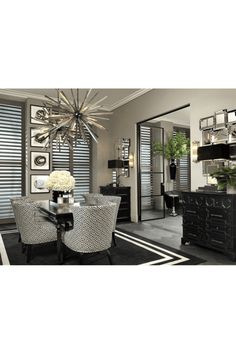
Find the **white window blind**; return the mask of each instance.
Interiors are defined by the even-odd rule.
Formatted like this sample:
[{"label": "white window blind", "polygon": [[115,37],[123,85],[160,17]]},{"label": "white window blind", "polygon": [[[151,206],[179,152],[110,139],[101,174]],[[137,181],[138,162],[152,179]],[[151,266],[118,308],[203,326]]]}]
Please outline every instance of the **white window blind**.
[{"label": "white window blind", "polygon": [[[190,191],[191,187],[191,176],[190,165],[191,167],[190,160],[190,154],[188,154],[179,159],[178,158],[177,164],[178,166],[176,176],[176,180],[174,180],[174,190],[183,191]],[[173,135],[176,135],[176,132],[182,132],[188,139],[190,136],[190,129],[187,128],[175,127],[173,129]]]},{"label": "white window blind", "polygon": [[140,157],[141,179],[141,186],[142,191],[141,192],[141,196],[147,196],[149,197],[143,199],[142,203],[144,207],[148,207],[152,204],[150,195],[152,194],[152,175],[151,173],[152,169],[151,144],[152,139],[151,128],[149,127],[141,126],[140,129]]},{"label": "white window blind", "polygon": [[11,207],[10,198],[19,197],[24,193],[24,164],[22,160],[23,156],[22,133],[22,123],[23,107],[21,104],[13,103],[5,103],[0,100],[0,202],[0,222],[6,222],[10,219],[14,218],[13,212]]},{"label": "white window blind", "polygon": [[76,148],[75,146],[71,152],[67,144],[59,149],[56,149],[56,144],[54,141],[53,143],[52,166],[53,170],[65,170],[70,171],[75,179],[75,188],[73,191],[75,201],[82,201],[83,199],[82,194],[89,193],[91,189],[91,142],[88,136],[89,143],[85,143],[82,139],[79,139]]},{"label": "white window blind", "polygon": [[75,146],[73,150],[72,173],[75,179],[76,183],[74,191],[74,196],[75,200],[84,200],[81,196],[81,194],[89,193],[91,188],[91,148],[90,150],[91,144],[91,139],[89,145],[81,140],[79,145],[78,143],[76,148]]}]

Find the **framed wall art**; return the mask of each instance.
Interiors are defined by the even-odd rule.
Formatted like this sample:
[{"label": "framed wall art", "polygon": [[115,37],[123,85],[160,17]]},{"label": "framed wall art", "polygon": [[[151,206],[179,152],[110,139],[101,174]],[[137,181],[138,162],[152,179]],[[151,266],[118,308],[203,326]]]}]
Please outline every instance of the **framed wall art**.
[{"label": "framed wall art", "polygon": [[31,151],[30,153],[31,159],[31,170],[49,170],[50,168],[50,156],[49,152],[35,152]]},{"label": "framed wall art", "polygon": [[32,147],[38,147],[42,148],[46,146],[45,145],[49,142],[49,139],[47,138],[41,143],[36,140],[35,137],[38,134],[36,133],[41,133],[41,129],[33,128],[30,129],[31,146]]},{"label": "framed wall art", "polygon": [[42,106],[32,105],[30,105],[30,123],[33,124],[44,124],[44,122],[34,118],[38,116],[36,115],[39,113],[41,113],[41,116],[45,114],[45,113]]},{"label": "framed wall art", "polygon": [[203,118],[199,120],[199,129],[202,130],[207,130],[211,129],[215,127],[215,116],[211,116],[209,117]]},{"label": "framed wall art", "polygon": [[227,123],[228,119],[228,116],[227,109],[225,109],[215,112],[215,129],[221,129],[225,127]]},{"label": "framed wall art", "polygon": [[46,182],[48,178],[48,175],[32,175],[30,176],[31,180],[30,182],[31,186],[31,193],[49,193],[49,191],[46,187]]}]

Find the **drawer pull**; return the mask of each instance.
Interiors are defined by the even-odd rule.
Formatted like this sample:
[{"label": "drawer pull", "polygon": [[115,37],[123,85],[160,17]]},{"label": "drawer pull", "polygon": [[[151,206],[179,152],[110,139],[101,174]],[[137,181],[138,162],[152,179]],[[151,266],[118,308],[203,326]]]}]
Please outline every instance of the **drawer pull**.
[{"label": "drawer pull", "polygon": [[198,212],[191,210],[186,210],[186,212],[192,214],[196,214]]},{"label": "drawer pull", "polygon": [[195,234],[188,232],[188,235],[191,236],[195,237],[196,238],[197,237],[196,234]]},{"label": "drawer pull", "polygon": [[212,214],[214,213],[210,214],[210,216],[219,218],[223,218],[223,215],[217,214]]}]

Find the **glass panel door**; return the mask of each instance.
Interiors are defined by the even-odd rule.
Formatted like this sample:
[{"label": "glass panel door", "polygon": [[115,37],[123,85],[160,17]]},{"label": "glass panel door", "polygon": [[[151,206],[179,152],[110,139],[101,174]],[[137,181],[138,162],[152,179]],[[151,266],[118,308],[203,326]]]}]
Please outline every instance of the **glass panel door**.
[{"label": "glass panel door", "polygon": [[157,141],[164,145],[164,128],[153,126],[147,123],[138,124],[139,159],[139,176],[138,180],[139,200],[139,221],[160,219],[165,217],[164,196],[164,158],[163,154],[159,155],[153,155],[153,143]]}]

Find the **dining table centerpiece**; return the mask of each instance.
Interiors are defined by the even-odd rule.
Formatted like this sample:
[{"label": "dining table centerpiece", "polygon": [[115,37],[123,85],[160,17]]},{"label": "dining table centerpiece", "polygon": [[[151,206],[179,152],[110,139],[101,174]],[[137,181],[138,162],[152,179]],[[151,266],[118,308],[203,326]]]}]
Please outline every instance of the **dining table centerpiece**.
[{"label": "dining table centerpiece", "polygon": [[63,171],[59,170],[57,171],[53,171],[49,176],[46,182],[46,185],[48,189],[52,191],[52,194],[53,202],[60,204],[62,204],[66,202],[69,202],[69,192],[70,192],[74,189],[75,185],[75,180],[73,176],[71,175],[69,171]]}]

